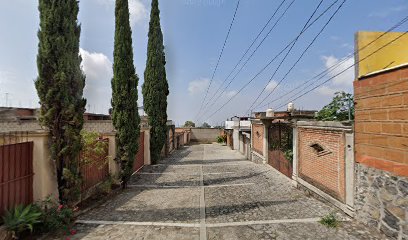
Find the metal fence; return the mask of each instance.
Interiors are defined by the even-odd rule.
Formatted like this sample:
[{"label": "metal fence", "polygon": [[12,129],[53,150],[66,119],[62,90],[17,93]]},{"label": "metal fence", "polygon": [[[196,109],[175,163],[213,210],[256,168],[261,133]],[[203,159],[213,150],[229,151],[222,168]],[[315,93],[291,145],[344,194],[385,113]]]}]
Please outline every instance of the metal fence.
[{"label": "metal fence", "polygon": [[140,169],[140,168],[144,166],[144,133],[142,132],[140,133],[139,142],[139,149],[137,154],[136,155],[135,160],[133,166],[133,170],[136,171]]},{"label": "metal fence", "polygon": [[268,163],[273,167],[291,179],[293,170],[292,163],[291,154],[293,158],[293,130],[292,126],[288,123],[276,122],[278,123],[272,123],[269,129],[269,134],[268,132],[269,140],[269,146]]},{"label": "metal fence", "polygon": [[27,140],[27,134],[23,133],[2,133],[0,136],[0,215],[4,214],[6,210],[20,204],[25,205],[29,204],[33,202],[33,174],[33,142]]}]

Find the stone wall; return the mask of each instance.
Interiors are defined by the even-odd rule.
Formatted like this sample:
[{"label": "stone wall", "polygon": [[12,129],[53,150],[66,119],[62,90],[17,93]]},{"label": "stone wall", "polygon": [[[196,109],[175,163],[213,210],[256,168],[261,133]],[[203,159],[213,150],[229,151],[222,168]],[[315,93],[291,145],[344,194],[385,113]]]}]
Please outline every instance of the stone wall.
[{"label": "stone wall", "polygon": [[372,227],[379,229],[392,239],[408,239],[408,178],[395,176],[388,172],[368,167],[361,164],[356,164],[356,193],[355,201],[356,219]]},{"label": "stone wall", "polygon": [[37,120],[24,120],[20,121],[16,120],[12,120],[10,121],[0,121],[0,132],[23,131],[35,131],[42,130],[42,129]]},{"label": "stone wall", "polygon": [[221,135],[221,129],[209,128],[191,128],[191,139],[189,139],[193,142],[216,142],[217,137]]},{"label": "stone wall", "polygon": [[[32,131],[45,130],[38,124],[40,123],[36,120],[19,120],[21,121],[15,120],[17,121],[0,121],[0,132],[21,131]],[[103,133],[112,132],[114,129],[111,120],[88,120],[90,121],[85,121],[84,126],[84,130],[89,131]]]},{"label": "stone wall", "polygon": [[94,132],[104,133],[113,132],[114,130],[113,124],[111,120],[87,120],[89,121],[85,121],[83,129],[87,131]]}]

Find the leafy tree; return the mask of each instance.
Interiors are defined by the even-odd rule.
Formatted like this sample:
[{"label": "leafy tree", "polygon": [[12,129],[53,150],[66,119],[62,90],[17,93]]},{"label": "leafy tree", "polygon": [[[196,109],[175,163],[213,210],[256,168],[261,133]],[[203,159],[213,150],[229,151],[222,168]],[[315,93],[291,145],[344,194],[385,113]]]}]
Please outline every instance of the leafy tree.
[{"label": "leafy tree", "polygon": [[129,11],[128,0],[116,0],[115,15],[115,29],[114,52],[114,58],[113,71],[114,75],[111,83],[112,87],[112,118],[114,126],[116,130],[117,147],[116,156],[116,160],[119,164],[121,169],[120,174],[122,181],[122,187],[125,187],[133,171],[133,163],[139,147],[138,142],[140,134],[140,118],[137,105],[138,95],[137,87],[138,85],[138,79],[133,62],[132,33],[129,21]]},{"label": "leafy tree", "polygon": [[201,127],[204,128],[211,128],[211,124],[210,126],[207,122],[204,122]]},{"label": "leafy tree", "polygon": [[195,127],[195,123],[191,121],[186,121],[184,125],[184,127]]},{"label": "leafy tree", "polygon": [[352,120],[354,119],[354,102],[353,95],[343,91],[341,92],[336,92],[332,102],[322,108],[323,109],[318,112],[317,118],[318,120],[333,121],[344,121],[349,119],[349,113]]},{"label": "leafy tree", "polygon": [[39,42],[37,59],[38,77],[34,83],[40,100],[41,109],[40,124],[50,129],[50,141],[51,157],[56,163],[60,202],[67,202],[76,200],[79,195],[80,186],[78,165],[79,153],[81,149],[81,132],[83,125],[83,114],[85,110],[86,101],[83,97],[83,89],[85,85],[85,77],[80,67],[82,59],[79,54],[79,45],[81,29],[77,21],[77,17],[79,9],[77,0],[39,0],[40,26],[38,33]]},{"label": "leafy tree", "polygon": [[144,99],[144,104],[145,110],[148,116],[149,125],[151,126],[151,138],[150,142],[151,152],[151,157],[153,164],[159,160],[161,151],[165,143],[166,139],[167,125],[166,127],[167,117],[167,97],[169,94],[169,87],[167,82],[165,65],[166,63],[163,42],[163,37],[160,24],[160,14],[158,0],[152,0],[148,40],[147,58],[146,67],[144,74],[144,82],[142,90]]}]

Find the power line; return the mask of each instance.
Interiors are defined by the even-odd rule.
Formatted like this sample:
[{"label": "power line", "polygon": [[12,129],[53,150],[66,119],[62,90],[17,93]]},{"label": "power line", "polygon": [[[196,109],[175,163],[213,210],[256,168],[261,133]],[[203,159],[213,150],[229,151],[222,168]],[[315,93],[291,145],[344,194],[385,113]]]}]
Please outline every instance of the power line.
[{"label": "power line", "polygon": [[[219,87],[216,91],[208,101],[208,103],[216,96],[219,91],[224,84],[236,69],[245,57],[249,51],[261,35],[266,28],[268,26],[279,10],[286,1],[287,0],[283,0],[278,6],[277,8],[258,34],[247,49],[234,67],[228,75],[223,81]],[[283,16],[284,14],[281,15],[281,16],[275,23],[269,31],[258,45],[254,52],[250,55],[252,56],[262,44],[276,26],[277,24]],[[285,14],[288,8],[284,12]],[[291,6],[292,4],[288,5]]]},{"label": "power line", "polygon": [[[304,31],[310,21],[316,13],[320,7],[323,1],[324,0],[321,0],[315,9],[312,14],[309,18],[297,37],[284,57],[274,72],[270,79],[264,87],[256,99],[254,100],[249,109],[253,108],[252,107],[258,100],[266,89],[269,84],[272,80],[282,65],[283,63],[289,55],[290,53],[293,49],[299,39],[301,35]],[[276,88],[275,86],[274,90]]]},{"label": "power line", "polygon": [[[242,87],[240,89],[237,93],[238,94],[233,95],[230,99],[214,112],[209,116],[209,118],[213,116],[219,111],[223,108],[234,98],[240,93],[241,93],[243,89],[244,89],[255,79],[275,60],[296,40],[296,38],[290,42],[281,52],[277,55],[264,67],[249,81]],[[333,6],[339,1],[337,0],[334,2],[322,13],[313,21],[309,25],[305,30],[305,31],[309,28]],[[336,9],[336,11],[332,16],[336,14],[338,12]]]},{"label": "power line", "polygon": [[[292,66],[289,70],[284,76],[273,89],[269,93],[257,106],[257,107],[265,101],[268,97],[272,95],[272,94],[276,89],[286,78],[299,62],[303,57],[305,54],[315,42],[317,39],[325,29],[332,20],[334,17],[342,7],[346,1],[347,0],[343,0],[343,1],[334,13],[323,27],[319,32],[314,38],[312,41],[302,53],[295,63]],[[273,79],[271,78],[269,82]]]},{"label": "power line", "polygon": [[[277,20],[275,23],[262,40],[251,54],[244,63],[238,71],[223,90],[216,98],[213,102],[209,107],[210,109],[217,101],[228,88],[232,82],[232,81],[236,79],[236,78],[243,69],[254,55],[266,39],[272,31],[280,21],[295,1],[296,0],[291,0],[293,1],[289,4],[281,15]],[[207,107],[210,102],[211,101],[208,101],[205,107],[207,108]],[[213,95],[213,96],[214,97],[216,94]],[[221,84],[220,89],[222,86]],[[232,70],[231,74],[233,72]]]},{"label": "power line", "polygon": [[290,91],[285,93],[273,100],[268,103],[261,106],[262,107],[264,107],[273,103],[281,99],[282,97],[292,93],[297,90],[299,90],[298,92],[293,95],[296,95],[305,89],[306,89],[315,83],[315,81],[308,85],[302,89],[299,89],[303,86],[312,81],[316,79],[318,81],[324,78],[328,74],[339,67],[342,64],[353,57],[354,57],[354,55],[368,47],[390,32],[404,24],[404,23],[408,21],[408,16],[404,18],[401,21],[396,24],[367,44],[359,49],[348,55],[340,61],[337,63],[331,66],[327,69],[321,72],[315,76],[301,84],[297,86]]},{"label": "power line", "polygon": [[208,87],[203,101],[202,102],[199,112],[202,110],[203,104],[204,103],[206,99],[210,88],[214,78],[215,74],[217,70],[222,56],[227,42],[232,28],[233,24],[235,20],[238,9],[239,8],[240,0],[238,0],[233,17],[230,25],[225,39],[223,45],[222,49],[218,58],[218,60],[216,66],[214,70]]},{"label": "power line", "polygon": [[[381,50],[399,39],[408,33],[408,31],[406,31],[400,35],[381,47],[364,58],[353,64],[345,69],[339,73],[331,77],[325,81],[321,83],[309,90],[303,93],[297,97],[291,100],[293,100],[294,101],[302,97],[321,86],[325,84],[331,80],[342,74],[351,68],[370,57]],[[277,109],[286,105],[286,103],[282,105],[281,105],[276,108]]]}]

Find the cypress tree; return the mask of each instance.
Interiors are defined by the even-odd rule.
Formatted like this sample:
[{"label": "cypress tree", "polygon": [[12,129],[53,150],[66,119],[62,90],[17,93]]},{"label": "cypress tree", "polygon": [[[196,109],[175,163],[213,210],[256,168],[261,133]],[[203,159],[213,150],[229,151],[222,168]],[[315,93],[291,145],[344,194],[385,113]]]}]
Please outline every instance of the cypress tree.
[{"label": "cypress tree", "polygon": [[138,87],[138,79],[133,62],[132,33],[129,21],[129,13],[128,0],[116,0],[115,15],[114,61],[113,68],[114,75],[112,81],[112,117],[114,126],[116,130],[117,148],[117,154],[116,159],[119,164],[121,169],[120,176],[122,180],[122,187],[125,187],[133,171],[133,164],[138,148],[138,143],[140,132],[140,119],[137,102],[138,98],[137,85]]},{"label": "cypress tree", "polygon": [[151,150],[151,157],[153,164],[159,160],[161,151],[166,141],[166,134],[167,128],[166,124],[167,120],[167,97],[169,94],[169,89],[166,74],[165,64],[166,64],[163,42],[163,36],[160,24],[160,13],[158,0],[152,0],[148,40],[147,58],[146,67],[144,74],[143,94],[144,100],[144,108],[148,116],[149,124],[151,127],[151,140],[150,144]]},{"label": "cypress tree", "polygon": [[83,97],[83,89],[85,85],[85,77],[80,67],[81,59],[79,52],[79,45],[81,29],[77,21],[77,17],[79,9],[77,0],[39,0],[40,26],[38,34],[39,42],[37,59],[38,77],[35,83],[41,106],[40,123],[50,130],[50,146],[52,159],[56,162],[59,196],[61,202],[68,202],[76,200],[79,195],[80,187],[78,163],[79,153],[81,149],[81,137],[80,132],[83,126],[83,114],[85,110],[86,101]]}]

